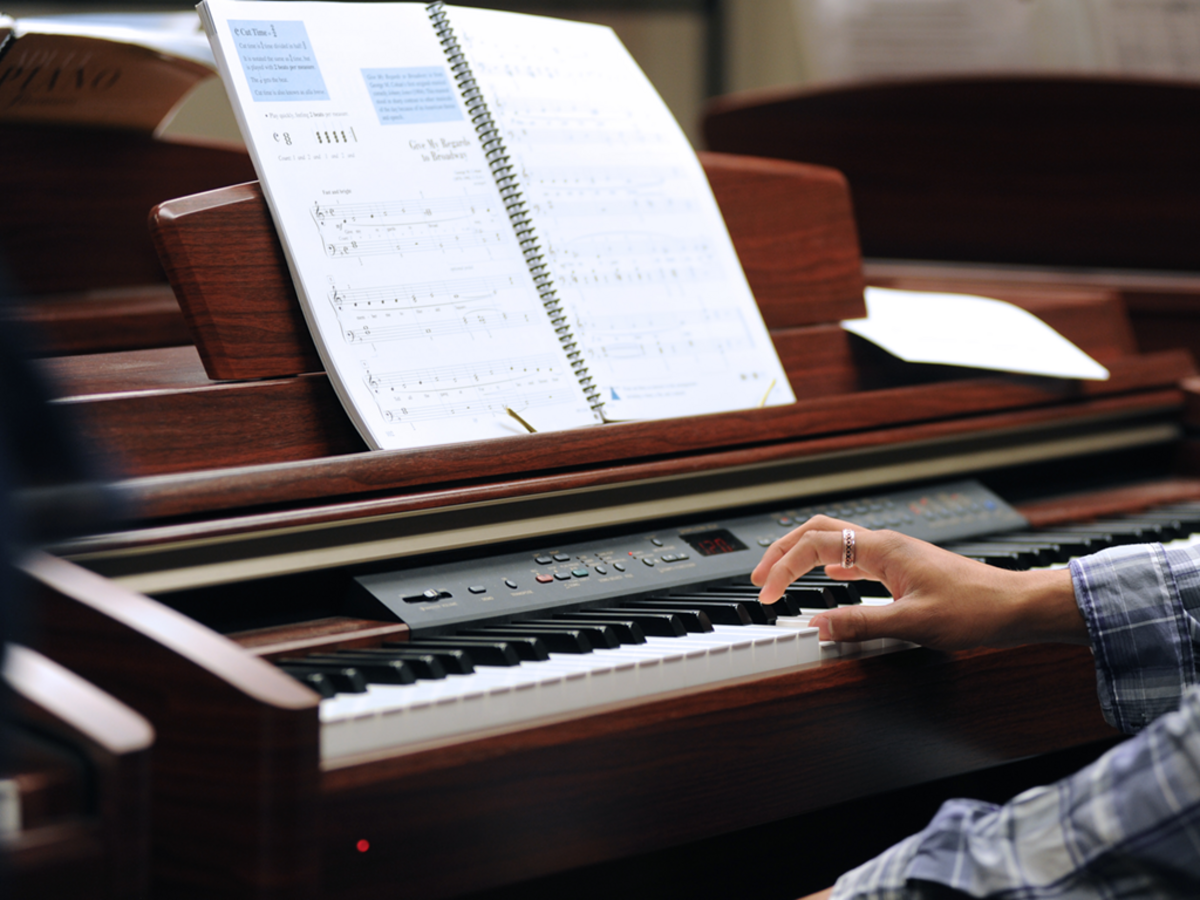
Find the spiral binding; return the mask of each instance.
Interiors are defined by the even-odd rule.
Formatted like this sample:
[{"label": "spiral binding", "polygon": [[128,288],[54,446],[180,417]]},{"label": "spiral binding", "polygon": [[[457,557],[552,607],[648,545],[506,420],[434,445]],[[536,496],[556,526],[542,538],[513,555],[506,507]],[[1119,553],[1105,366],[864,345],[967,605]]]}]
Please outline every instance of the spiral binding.
[{"label": "spiral binding", "polygon": [[592,409],[600,414],[604,403],[586,365],[563,310],[539,244],[519,182],[501,135],[451,26],[442,0],[427,4],[427,11],[446,56],[471,122],[478,136],[508,216],[514,228],[518,243],[539,295],[539,299],[549,316],[551,324]]}]

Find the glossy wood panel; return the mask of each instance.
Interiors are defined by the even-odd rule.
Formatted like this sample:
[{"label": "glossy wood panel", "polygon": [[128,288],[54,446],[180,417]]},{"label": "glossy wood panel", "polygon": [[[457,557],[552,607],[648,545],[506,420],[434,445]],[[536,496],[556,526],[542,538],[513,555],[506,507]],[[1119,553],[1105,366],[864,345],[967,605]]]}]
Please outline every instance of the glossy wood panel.
[{"label": "glossy wood panel", "polygon": [[4,246],[12,276],[28,294],[42,294],[163,283],[165,278],[145,224],[152,206],[173,197],[244,181],[255,177],[248,157],[242,149],[160,141],[147,135],[117,130],[8,124],[0,132],[0,187],[6,200],[0,220],[0,246]]},{"label": "glossy wood panel", "polygon": [[153,729],[143,717],[42,655],[21,646],[8,645],[4,676],[13,704],[6,723],[5,768],[20,790],[21,824],[16,834],[6,837],[2,849],[5,872],[17,897],[75,898],[86,884],[89,896],[114,900],[132,900],[149,896],[150,782]]},{"label": "glossy wood panel", "polygon": [[152,891],[155,896],[210,898],[216,895],[246,897],[311,897],[319,866],[315,858],[317,743],[316,695],[220,636],[148,598],[134,594],[68,562],[35,554],[20,563],[39,611],[45,654],[90,680],[151,720],[157,734],[152,781]]},{"label": "glossy wood panel", "polygon": [[[1132,339],[1120,302],[1111,292],[1099,289],[1010,285],[993,292],[1035,313],[1114,370],[1111,382],[1087,384],[989,375],[963,370],[904,364],[833,325],[779,328],[772,335],[799,402],[790,406],[680,420],[611,425],[570,435],[494,442],[473,451],[481,472],[518,472],[530,465],[544,469],[599,460],[621,459],[815,435],[836,429],[881,427],[907,421],[1047,403],[1168,384],[1191,373],[1190,360],[1182,352],[1143,357],[1130,354]],[[325,459],[366,450],[322,372],[287,378],[223,382],[209,380],[191,347],[42,361],[43,370],[111,470],[135,476],[181,473],[195,470]],[[462,453],[449,447],[406,452],[405,459],[446,458]],[[584,443],[601,448],[579,454]]]},{"label": "glossy wood panel", "polygon": [[1183,82],[1072,76],[969,76],[928,78],[771,91],[718,98],[707,109],[703,130],[708,149],[802,161],[836,168],[846,175],[852,192],[864,257],[1182,270],[1200,270],[1200,253],[1194,237],[1200,224],[1200,176],[1191,151],[1200,141],[1200,86]]},{"label": "glossy wood panel", "polygon": [[[322,776],[322,889],[329,898],[369,898],[402,865],[406,889],[421,897],[444,897],[666,847],[779,819],[866,795],[1110,735],[1096,707],[1093,665],[1086,649],[1031,646],[1010,651],[947,655],[918,650],[859,660],[842,660],[812,669],[613,710],[555,724],[332,769]],[[370,853],[356,852],[358,839],[371,841]],[[411,818],[394,814],[400,809],[421,810]]]},{"label": "glossy wood panel", "polygon": [[8,123],[0,128],[0,192],[5,200],[0,212],[0,241],[11,290],[24,299],[11,303],[4,315],[37,324],[41,353],[92,352],[187,343],[191,339],[170,293],[146,290],[145,285],[165,285],[166,279],[145,223],[152,207],[166,199],[254,178],[253,168],[244,149],[157,140],[149,135],[112,129]]}]

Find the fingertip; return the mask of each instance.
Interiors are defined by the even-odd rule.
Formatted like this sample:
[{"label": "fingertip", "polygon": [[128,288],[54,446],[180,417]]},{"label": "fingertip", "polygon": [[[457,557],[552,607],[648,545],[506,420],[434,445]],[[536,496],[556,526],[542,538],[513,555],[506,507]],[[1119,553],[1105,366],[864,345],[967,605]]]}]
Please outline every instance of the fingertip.
[{"label": "fingertip", "polygon": [[832,621],[827,614],[819,614],[812,617],[809,623],[811,627],[817,627],[819,632],[818,636],[819,640],[835,640]]}]

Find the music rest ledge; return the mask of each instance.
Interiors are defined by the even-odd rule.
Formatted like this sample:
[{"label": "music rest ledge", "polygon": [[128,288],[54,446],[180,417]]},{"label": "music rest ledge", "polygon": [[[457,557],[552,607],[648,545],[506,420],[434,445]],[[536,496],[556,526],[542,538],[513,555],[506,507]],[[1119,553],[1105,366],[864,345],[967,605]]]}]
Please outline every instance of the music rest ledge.
[{"label": "music rest ledge", "polygon": [[[903,366],[850,339],[833,322],[861,311],[861,272],[846,186],[837,173],[794,164],[708,156],[705,165],[800,402],[788,407],[661,422],[632,423],[408,452],[368,453],[344,438],[347,424],[294,326],[293,298],[255,190],[244,187],[179,201],[157,218],[179,238],[159,237],[173,281],[196,329],[199,353],[150,351],[52,363],[67,405],[81,412],[86,434],[129,466],[116,491],[143,520],[57,549],[78,564],[43,556],[25,569],[41,590],[49,651],[148,716],[156,731],[154,879],[176,895],[367,897],[400,878],[414,895],[449,896],[775,821],[848,799],[1104,737],[1087,651],[1050,647],[944,655],[919,651],[854,658],[449,740],[321,763],[316,698],[260,659],[304,648],[369,645],[407,630],[401,623],[351,619],[333,600],[348,567],[379,560],[479,554],[498,539],[552,545],[601,526],[628,531],[671,519],[699,521],[739,505],[772,506],[787,498],[868,492],[878,486],[1072,458],[1118,446],[1157,456],[1180,446],[1187,393],[1178,382],[1195,371],[1187,353],[1137,354],[1112,293],[1066,288],[1017,296],[1112,370],[1110,382],[1082,385]],[[1195,478],[1162,478],[1128,493],[1104,492],[1037,512],[1041,524],[1200,494]],[[248,616],[313,607],[302,621],[223,637],[195,619],[218,618],[221,604]],[[237,381],[211,380],[201,361],[242,367]],[[1047,692],[1032,668],[1057,686]],[[369,833],[371,853],[355,847]]]}]

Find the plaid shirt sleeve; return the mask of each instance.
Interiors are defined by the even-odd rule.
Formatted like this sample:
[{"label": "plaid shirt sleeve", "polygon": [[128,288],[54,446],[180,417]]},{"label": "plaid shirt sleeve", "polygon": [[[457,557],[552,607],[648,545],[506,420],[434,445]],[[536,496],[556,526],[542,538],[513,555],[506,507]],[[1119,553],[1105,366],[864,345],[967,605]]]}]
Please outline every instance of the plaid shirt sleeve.
[{"label": "plaid shirt sleeve", "polygon": [[1200,687],[1195,688],[1195,652],[1200,643],[1200,551],[1145,545],[1113,549],[1071,563],[1077,598],[1093,643],[1101,704],[1109,723],[1137,735],[1108,752],[1093,764],[1054,785],[1032,789],[1001,806],[966,800],[948,800],[925,829],[838,880],[832,900],[895,900],[945,897],[946,886],[969,896],[1032,900],[1055,898],[1200,898]]}]

